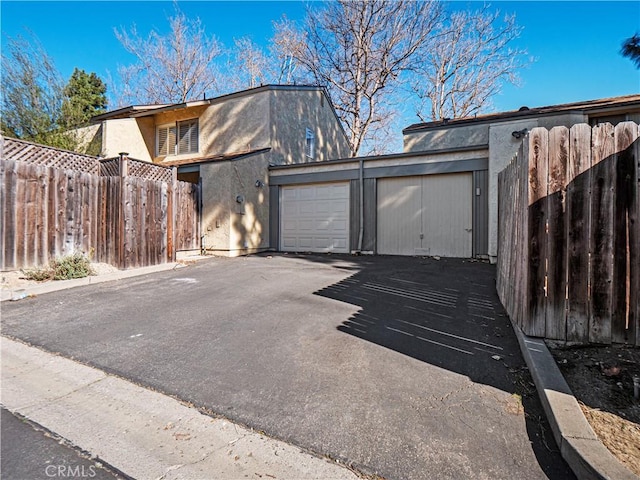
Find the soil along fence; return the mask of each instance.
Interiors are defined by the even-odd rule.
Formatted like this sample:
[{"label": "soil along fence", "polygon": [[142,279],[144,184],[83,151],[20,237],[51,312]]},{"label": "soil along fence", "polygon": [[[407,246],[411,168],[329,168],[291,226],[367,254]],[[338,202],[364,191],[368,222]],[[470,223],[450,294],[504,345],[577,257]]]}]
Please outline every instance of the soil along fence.
[{"label": "soil along fence", "polygon": [[177,181],[175,170],[123,157],[97,162],[92,172],[60,169],[26,161],[0,160],[0,184],[3,191],[0,208],[2,232],[1,267],[5,270],[45,266],[54,258],[80,251],[93,254],[93,261],[104,262],[123,268],[153,265],[175,260],[176,250],[199,248],[199,191],[197,185]]},{"label": "soil along fence", "polygon": [[640,345],[640,152],[639,125],[625,121],[614,127],[608,123],[591,127],[585,124],[550,129],[535,128],[526,137],[516,157],[499,175],[499,238],[497,284],[498,293],[510,317],[527,335],[576,343],[624,343]]}]

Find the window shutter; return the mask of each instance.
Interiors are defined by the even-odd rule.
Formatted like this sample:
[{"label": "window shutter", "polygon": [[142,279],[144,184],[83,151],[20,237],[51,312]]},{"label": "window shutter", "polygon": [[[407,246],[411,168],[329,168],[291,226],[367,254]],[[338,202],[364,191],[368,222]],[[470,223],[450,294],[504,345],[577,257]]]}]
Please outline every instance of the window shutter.
[{"label": "window shutter", "polygon": [[180,122],[178,125],[178,154],[191,153],[198,153],[198,119],[184,122]]},{"label": "window shutter", "polygon": [[166,127],[159,127],[157,130],[157,156],[165,156],[175,154],[176,132],[175,127],[168,126]]}]

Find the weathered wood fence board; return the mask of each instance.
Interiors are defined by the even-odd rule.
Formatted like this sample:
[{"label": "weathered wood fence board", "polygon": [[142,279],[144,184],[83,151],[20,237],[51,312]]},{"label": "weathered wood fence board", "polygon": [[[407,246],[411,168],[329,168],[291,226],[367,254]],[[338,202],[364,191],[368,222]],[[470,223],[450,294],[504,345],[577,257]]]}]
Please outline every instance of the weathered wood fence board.
[{"label": "weathered wood fence board", "polygon": [[589,248],[590,214],[589,199],[591,171],[591,158],[590,127],[585,124],[579,124],[572,127],[570,131],[570,143],[567,188],[566,217],[567,221],[567,277],[572,279],[567,285],[567,341],[578,342],[588,337],[589,293]]},{"label": "weathered wood fence board", "polygon": [[640,202],[638,190],[640,182],[640,126],[630,121],[616,125],[603,124],[592,127],[577,124],[571,128],[555,127],[551,131],[541,128],[533,129],[525,140],[517,156],[499,176],[499,240],[497,290],[511,318],[529,335],[577,343],[627,343],[640,345]]},{"label": "weathered wood fence board", "polygon": [[529,272],[528,279],[529,305],[529,315],[525,318],[526,328],[530,335],[543,337],[545,335],[546,315],[545,289],[546,285],[545,275],[547,252],[546,220],[548,216],[548,185],[547,181],[548,173],[548,131],[544,129],[535,129],[530,133],[529,152],[529,177],[528,202],[529,208],[528,221],[529,243]]},{"label": "weathered wood fence board", "polygon": [[[156,179],[152,180],[128,175],[128,158],[109,160],[110,169],[102,169],[102,173],[113,173],[114,165],[119,176],[105,176],[10,160],[0,160],[2,247],[0,262],[3,270],[44,266],[55,258],[79,251],[92,255],[95,261],[109,263],[120,268],[128,268],[163,263],[175,259],[176,250],[169,248],[169,231],[180,230],[182,239],[177,249],[199,249],[200,230],[199,219],[199,190],[197,185],[177,181],[173,175],[157,171],[158,166],[137,166],[137,172],[151,172],[153,178],[169,178],[171,182]],[[178,192],[179,205],[170,205],[174,198],[172,191]]]}]

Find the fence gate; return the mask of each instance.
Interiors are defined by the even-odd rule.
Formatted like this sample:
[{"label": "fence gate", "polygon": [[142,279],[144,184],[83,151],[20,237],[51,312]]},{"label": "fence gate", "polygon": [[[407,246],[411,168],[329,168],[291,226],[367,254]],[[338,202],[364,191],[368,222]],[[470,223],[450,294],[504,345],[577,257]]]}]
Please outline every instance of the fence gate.
[{"label": "fence gate", "polygon": [[176,182],[175,201],[176,214],[175,217],[175,251],[201,250],[201,184],[179,181]]}]

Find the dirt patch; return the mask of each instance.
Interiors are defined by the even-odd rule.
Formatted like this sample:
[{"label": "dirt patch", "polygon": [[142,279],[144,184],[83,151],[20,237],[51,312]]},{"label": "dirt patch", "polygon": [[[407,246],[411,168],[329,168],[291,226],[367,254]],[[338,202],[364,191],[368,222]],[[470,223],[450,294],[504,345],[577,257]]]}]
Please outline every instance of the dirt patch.
[{"label": "dirt patch", "polygon": [[[0,288],[8,290],[16,290],[45,283],[27,279],[22,271],[16,270],[18,271],[12,271],[0,272]],[[104,275],[110,273],[117,272],[118,268],[106,263],[93,263],[92,261],[91,266],[96,276]],[[53,281],[55,280],[47,280],[47,282]]]},{"label": "dirt patch", "polygon": [[602,443],[628,468],[636,474],[640,476],[640,399],[634,399],[634,376],[640,380],[640,349],[622,346],[598,346],[592,347],[550,348],[551,352],[591,426]]}]

